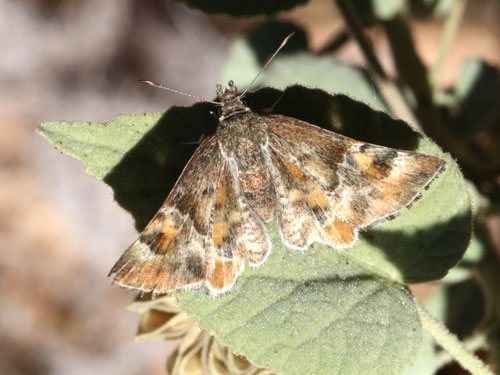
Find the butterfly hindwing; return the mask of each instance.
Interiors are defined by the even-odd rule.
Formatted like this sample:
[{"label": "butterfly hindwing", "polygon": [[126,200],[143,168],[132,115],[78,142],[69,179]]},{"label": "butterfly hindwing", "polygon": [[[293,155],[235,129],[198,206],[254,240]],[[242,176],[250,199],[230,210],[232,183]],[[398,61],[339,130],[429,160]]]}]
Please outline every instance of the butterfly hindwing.
[{"label": "butterfly hindwing", "polygon": [[266,230],[262,222],[255,212],[250,208],[242,192],[236,164],[233,159],[228,159],[218,182],[215,202],[211,214],[211,234],[213,249],[209,253],[210,272],[207,278],[207,287],[213,294],[221,294],[230,289],[244,268],[244,258],[247,258],[251,266],[260,265],[269,254],[271,246],[267,236]]},{"label": "butterfly hindwing", "polygon": [[[332,208],[327,192],[328,186],[336,186],[334,172],[321,164],[304,167],[303,162],[305,157],[313,152],[305,140],[301,142],[288,140],[272,131],[273,125],[271,125],[269,140],[269,156],[268,161],[269,167],[272,172],[277,198],[277,208],[276,212],[283,240],[291,248],[305,249],[313,242],[318,241],[326,243],[337,248],[352,246],[358,236],[355,227],[339,219]],[[318,168],[325,169],[318,172]]]}]

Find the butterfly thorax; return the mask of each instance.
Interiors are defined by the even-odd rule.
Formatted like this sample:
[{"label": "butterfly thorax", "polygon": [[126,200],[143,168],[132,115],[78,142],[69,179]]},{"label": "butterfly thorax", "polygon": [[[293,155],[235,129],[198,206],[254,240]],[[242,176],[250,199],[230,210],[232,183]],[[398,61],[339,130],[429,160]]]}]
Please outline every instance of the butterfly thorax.
[{"label": "butterfly thorax", "polygon": [[274,196],[268,167],[262,150],[268,146],[268,126],[264,117],[253,113],[241,99],[232,80],[224,90],[219,84],[217,87],[218,101],[221,105],[219,112],[219,122],[216,133],[220,151],[226,161],[226,167],[231,169],[231,173],[238,181],[241,189],[249,204],[264,221],[269,221],[274,213],[274,202],[270,197]]},{"label": "butterfly thorax", "polygon": [[238,93],[233,81],[229,81],[228,86],[223,89],[221,85],[217,85],[217,102],[221,104],[218,110],[219,122],[217,127],[216,134],[222,154],[227,158],[234,158],[242,161],[243,166],[247,169],[252,169],[258,161],[261,151],[261,147],[266,146],[268,142],[268,127],[265,121],[259,116],[252,112],[242,99],[242,95]]}]

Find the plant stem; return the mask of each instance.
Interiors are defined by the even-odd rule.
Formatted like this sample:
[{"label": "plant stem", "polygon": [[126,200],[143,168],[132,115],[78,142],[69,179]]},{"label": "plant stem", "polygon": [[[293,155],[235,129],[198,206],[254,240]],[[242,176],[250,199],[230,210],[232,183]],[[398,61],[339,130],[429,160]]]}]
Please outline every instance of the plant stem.
[{"label": "plant stem", "polygon": [[432,68],[430,74],[431,82],[435,93],[438,86],[438,82],[441,70],[448,55],[463,17],[467,2],[467,0],[457,0],[453,2],[453,7],[445,22],[439,46],[437,59]]},{"label": "plant stem", "polygon": [[414,128],[421,132],[422,130],[420,125],[415,117],[405,102],[400,93],[393,83],[388,78],[373,49],[372,45],[366,36],[364,32],[359,18],[349,2],[344,0],[335,0],[347,26],[357,42],[370,68],[375,72],[374,76],[374,80],[381,93],[383,98],[387,102],[392,113],[406,121]]},{"label": "plant stem", "polygon": [[345,43],[349,41],[350,37],[350,33],[345,29],[344,29],[339,32],[324,46],[317,52],[319,55],[333,52],[344,45],[345,45]]},{"label": "plant stem", "polygon": [[422,306],[417,303],[417,310],[424,329],[432,335],[438,344],[444,348],[462,367],[474,375],[495,375],[480,359],[471,352],[467,351],[464,345],[460,342],[456,336],[449,332],[442,322],[438,321],[427,312]]},{"label": "plant stem", "polygon": [[398,13],[392,18],[382,21],[381,24],[387,36],[391,49],[393,59],[398,75],[398,80],[410,88],[416,100],[417,107],[427,106],[432,107],[432,92],[429,81],[427,68],[417,53],[409,24],[403,14]]},{"label": "plant stem", "polygon": [[[477,335],[463,341],[464,347],[469,351],[473,351],[478,350],[484,347],[487,343],[486,338],[482,335]],[[445,351],[440,351],[442,352],[436,354],[436,368],[440,368],[444,366],[449,364],[455,360],[449,353]]]},{"label": "plant stem", "polygon": [[359,18],[349,2],[344,0],[335,0],[336,3],[349,29],[352,33],[365,57],[369,64],[379,76],[385,79],[387,77],[380,63],[363,31]]},{"label": "plant stem", "polygon": [[373,74],[373,78],[377,87],[380,91],[382,96],[388,104],[391,111],[396,117],[401,119],[407,122],[409,126],[419,133],[423,133],[423,129],[418,120],[414,115],[414,114],[408,106],[401,94],[401,93],[394,83],[386,79],[383,79]]}]

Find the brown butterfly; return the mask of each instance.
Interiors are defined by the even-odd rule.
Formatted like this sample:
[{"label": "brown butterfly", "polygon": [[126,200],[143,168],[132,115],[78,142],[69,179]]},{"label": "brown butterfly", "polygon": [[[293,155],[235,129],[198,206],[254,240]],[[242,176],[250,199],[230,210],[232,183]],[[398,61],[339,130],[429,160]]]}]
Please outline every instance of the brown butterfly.
[{"label": "brown butterfly", "polygon": [[[242,99],[248,88],[240,95],[231,80],[227,87],[217,86],[218,124],[215,134],[204,139],[194,153],[163,205],[138,238],[126,251],[109,272],[114,275],[114,282],[124,287],[155,294],[167,293],[175,289],[204,287],[211,295],[218,296],[228,292],[244,269],[245,257],[251,267],[259,267],[266,261],[272,247],[265,225],[276,216],[283,243],[289,248],[303,250],[314,242],[320,242],[338,249],[351,247],[357,241],[358,231],[395,216],[421,196],[417,189],[427,187],[444,167],[444,161],[435,157],[361,142],[331,132],[297,119],[275,114],[259,114],[252,112]],[[286,42],[289,36],[266,63],[263,70]]]}]

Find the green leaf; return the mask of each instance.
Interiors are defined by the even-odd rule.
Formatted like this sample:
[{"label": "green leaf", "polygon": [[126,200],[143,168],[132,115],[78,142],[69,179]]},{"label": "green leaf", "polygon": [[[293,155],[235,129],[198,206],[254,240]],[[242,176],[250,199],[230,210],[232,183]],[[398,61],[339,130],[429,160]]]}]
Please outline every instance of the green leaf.
[{"label": "green leaf", "polygon": [[475,333],[480,334],[480,330],[475,332],[476,328],[485,319],[486,313],[486,297],[475,279],[471,278],[460,282],[451,284],[443,284],[433,292],[431,296],[426,300],[426,306],[430,307],[435,311],[438,318],[445,324],[447,328],[461,340],[468,338]]},{"label": "green leaf", "polygon": [[115,200],[134,217],[137,230],[141,231],[160,207],[193,152],[202,135],[213,132],[216,124],[209,111],[214,109],[212,105],[205,103],[198,103],[189,109],[173,107],[165,114],[123,115],[108,123],[68,122],[47,122],[40,125],[37,130],[60,150],[83,161],[88,173],[104,181],[113,188]]},{"label": "green leaf", "polygon": [[49,140],[56,148],[82,161],[85,165],[88,173],[100,179],[104,178],[114,166],[120,162],[126,151],[133,147],[143,136],[159,119],[159,114],[145,114],[143,115],[134,115],[120,116],[115,120],[108,123],[82,122],[44,122],[38,128],[39,133]]},{"label": "green leaf", "polygon": [[298,5],[306,2],[308,0],[241,0],[237,1],[231,0],[212,0],[208,1],[204,0],[176,0],[189,6],[200,10],[206,13],[223,13],[235,16],[249,16],[261,14],[272,14],[284,10],[288,10]]},{"label": "green leaf", "polygon": [[[455,115],[452,124],[456,133],[463,136],[468,136],[471,134],[476,134],[481,131],[491,131],[490,128],[495,127],[498,129],[498,124],[500,121],[500,112],[498,109],[498,98],[500,94],[500,71],[498,68],[478,59],[469,59],[464,63],[455,87],[454,94],[456,105]],[[498,140],[494,139],[496,146],[494,150],[498,150]],[[498,160],[498,153],[495,151],[496,157]],[[489,137],[493,138],[494,134]]]},{"label": "green leaf", "polygon": [[194,315],[199,324],[236,352],[245,356],[254,364],[285,374],[398,374],[414,357],[419,348],[421,337],[421,331],[412,296],[403,286],[378,278],[358,264],[345,252],[338,252],[330,248],[316,245],[304,252],[292,251],[281,246],[276,224],[269,226],[273,237],[273,252],[263,268],[247,269],[230,294],[219,301],[209,297],[201,292],[178,292],[176,296],[184,309]]},{"label": "green leaf", "polygon": [[[216,301],[201,291],[175,293],[182,307],[194,316],[200,325],[238,353],[244,355],[255,364],[285,374],[395,374],[411,363],[419,350],[421,330],[413,299],[403,283],[433,280],[444,276],[450,268],[460,260],[469,242],[471,231],[471,215],[468,189],[453,159],[443,153],[431,142],[415,133],[403,122],[342,95],[332,96],[321,90],[294,86],[284,92],[265,88],[245,97],[252,109],[261,110],[275,105],[274,112],[301,119],[362,141],[436,155],[446,160],[446,169],[410,209],[404,209],[398,217],[361,234],[354,247],[341,252],[317,243],[303,253],[282,246],[276,223],[271,223],[268,227],[274,250],[265,264],[256,270],[247,267],[231,293]],[[83,160],[88,170],[113,188],[117,201],[132,213],[140,230],[154,214],[169,191],[202,134],[212,132],[216,124],[209,112],[214,109],[211,104],[201,103],[188,108],[173,107],[163,115],[121,116],[107,124],[69,123],[44,123],[39,131],[59,148]],[[286,58],[275,63],[283,69],[298,68],[296,80],[303,80],[306,69]],[[307,56],[301,63],[321,67],[325,60]],[[274,77],[266,72],[260,82],[267,84]],[[373,88],[365,80],[358,80],[355,85]],[[350,78],[351,70],[347,69],[343,73]],[[331,74],[339,76],[334,67]]]}]

